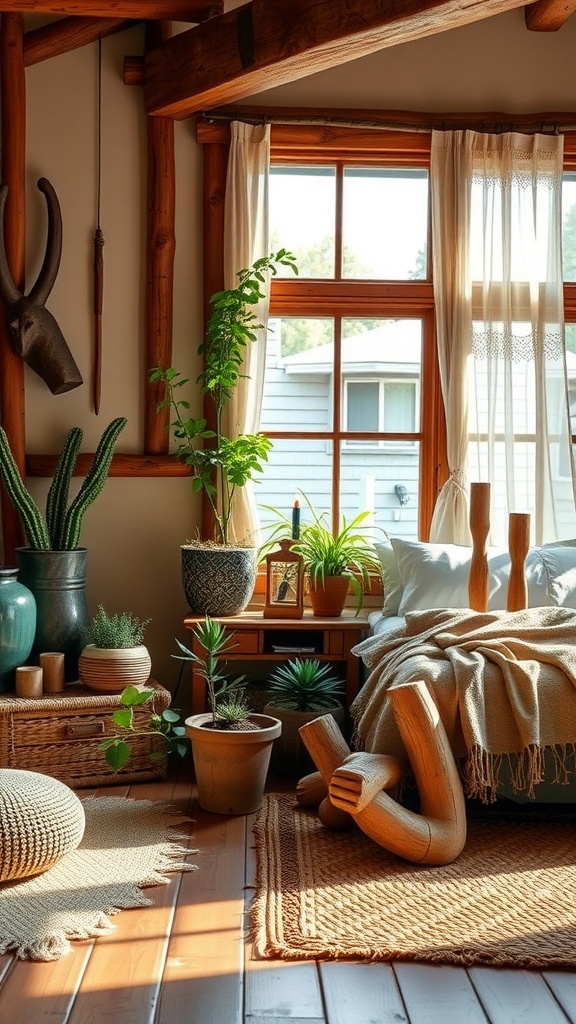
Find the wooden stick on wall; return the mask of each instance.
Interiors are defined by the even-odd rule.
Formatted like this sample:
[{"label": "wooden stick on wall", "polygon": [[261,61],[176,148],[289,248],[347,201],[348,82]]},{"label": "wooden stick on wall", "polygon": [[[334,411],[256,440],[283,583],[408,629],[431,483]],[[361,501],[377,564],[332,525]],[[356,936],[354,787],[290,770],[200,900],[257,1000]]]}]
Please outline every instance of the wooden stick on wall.
[{"label": "wooden stick on wall", "polygon": [[[15,284],[21,291],[25,291],[25,171],[26,99],[23,51],[23,15],[2,13],[0,24],[0,122],[2,165],[2,181],[9,187],[5,209],[4,232],[8,264]],[[24,366],[22,359],[16,352],[9,338],[6,317],[3,313],[0,318],[0,417],[20,470],[24,472],[25,442]],[[6,564],[15,564],[15,548],[22,543],[22,532],[17,512],[2,490],[1,499],[4,560]]]},{"label": "wooden stick on wall", "polygon": [[[147,214],[146,308],[146,381],[150,370],[158,365],[168,369],[172,363],[173,303],[173,275],[175,244],[175,178],[174,123],[170,118],[147,116],[148,181]],[[145,454],[166,454],[169,447],[169,409],[157,414],[157,406],[165,397],[164,385],[147,383],[145,409]],[[170,36],[171,27],[166,23],[149,23],[146,33],[146,48],[152,48]]]}]

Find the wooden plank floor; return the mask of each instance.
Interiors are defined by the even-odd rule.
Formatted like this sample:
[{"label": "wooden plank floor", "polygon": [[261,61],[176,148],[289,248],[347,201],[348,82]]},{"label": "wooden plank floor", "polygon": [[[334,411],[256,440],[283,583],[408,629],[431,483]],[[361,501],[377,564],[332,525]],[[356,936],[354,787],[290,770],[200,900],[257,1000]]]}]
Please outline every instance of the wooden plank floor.
[{"label": "wooden plank floor", "polygon": [[576,972],[537,972],[432,966],[406,963],[383,964],[254,960],[245,923],[255,872],[251,817],[230,818],[207,814],[195,804],[191,769],[187,761],[167,781],[98,789],[96,796],[121,794],[143,799],[167,800],[191,816],[190,846],[200,851],[189,858],[200,870],[171,876],[169,884],[146,890],[155,902],[149,907],[123,911],[115,919],[115,931],[95,940],[74,942],[72,953],[53,963],[23,962],[10,955],[0,956],[0,1022],[8,1024],[235,1024],[557,1024],[576,1023]]}]

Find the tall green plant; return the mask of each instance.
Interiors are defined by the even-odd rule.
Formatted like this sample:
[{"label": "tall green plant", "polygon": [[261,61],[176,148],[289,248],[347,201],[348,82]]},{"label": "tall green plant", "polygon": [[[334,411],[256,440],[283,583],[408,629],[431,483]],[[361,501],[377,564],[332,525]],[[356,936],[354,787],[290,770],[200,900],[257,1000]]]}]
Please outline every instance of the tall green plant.
[{"label": "tall green plant", "polygon": [[67,435],[47,497],[45,516],[25,485],[13,455],[5,431],[0,427],[0,476],[12,503],[18,511],[29,547],[36,550],[68,550],[78,547],[84,514],[101,492],[107,477],[116,442],[127,421],[125,417],[116,417],[106,428],[101,437],[88,472],[76,497],[68,504],[70,483],[73,475],[83,434],[79,427],[72,428]]},{"label": "tall green plant", "polygon": [[150,371],[150,383],[162,382],[166,388],[166,398],[157,407],[158,412],[167,408],[174,417],[170,425],[177,444],[175,455],[193,469],[192,487],[195,492],[204,491],[208,498],[216,525],[218,542],[227,544],[236,489],[245,485],[256,473],[261,472],[273,442],[263,435],[243,434],[231,439],[222,433],[223,410],[230,401],[242,375],[242,365],[246,347],[256,340],[258,330],[262,328],[252,308],[264,297],[263,287],[268,274],[276,276],[279,266],[288,267],[297,274],[294,256],[284,248],[255,261],[251,267],[238,273],[238,285],[234,288],[218,292],[211,297],[211,313],[208,321],[205,340],[198,348],[198,353],[203,357],[204,369],[197,379],[201,395],[212,397],[214,412],[214,429],[208,429],[206,418],[194,419],[186,416],[191,404],[180,396],[180,389],[190,384],[176,369],[157,367]]},{"label": "tall green plant", "polygon": [[[246,680],[244,675],[231,679],[221,671],[219,661],[236,645],[232,642],[234,634],[228,634],[223,625],[205,616],[192,631],[194,636],[205,652],[203,656],[191,651],[176,638],[177,643],[183,654],[172,656],[178,660],[193,661],[197,667],[197,672],[206,682],[208,705],[212,714],[212,722],[214,726],[224,721],[232,724],[234,720],[241,721],[248,717],[249,711],[243,696]],[[231,716],[229,712],[231,706],[240,713]],[[232,696],[236,697],[235,701],[226,700]]]}]

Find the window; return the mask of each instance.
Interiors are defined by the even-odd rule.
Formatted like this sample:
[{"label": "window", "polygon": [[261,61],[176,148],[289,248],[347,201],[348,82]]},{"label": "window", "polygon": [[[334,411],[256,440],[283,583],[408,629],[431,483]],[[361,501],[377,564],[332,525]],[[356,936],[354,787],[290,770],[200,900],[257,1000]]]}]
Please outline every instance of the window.
[{"label": "window", "polygon": [[[391,154],[370,156],[370,164],[359,154],[356,160],[273,161],[270,180],[270,249],[289,248],[297,255],[299,276],[273,279],[261,427],[275,443],[256,491],[257,504],[288,511],[299,489],[305,493],[318,511],[327,510],[350,519],[361,511],[373,511],[377,525],[416,537],[421,529],[422,477],[431,482],[436,414],[428,407],[424,427],[421,400],[425,382],[435,375],[433,298],[428,272],[428,169]],[[401,509],[395,487],[405,487],[410,499]],[[438,395],[436,382],[427,392]],[[430,495],[423,504],[429,510],[432,502]]]},{"label": "window", "polygon": [[[437,363],[428,198],[429,187],[430,137],[426,132],[377,131],[308,125],[275,125],[272,118],[271,221],[271,248],[286,246],[297,254],[300,276],[273,279],[271,313],[261,427],[274,441],[270,462],[255,492],[257,502],[290,511],[296,490],[301,487],[318,508],[348,515],[363,508],[376,508],[376,522],[390,532],[427,539],[437,492],[447,476],[444,416]],[[567,357],[573,441],[576,445],[576,136],[567,134],[564,141],[563,256]],[[207,215],[214,230],[218,231],[218,194],[223,193],[225,166],[221,156],[227,137],[225,127],[206,123],[198,128],[200,141],[217,143],[206,163]],[[206,294],[220,287],[218,247],[210,246],[205,253]],[[395,486],[406,487],[409,503],[400,506]],[[555,462],[556,472],[567,479],[572,468]],[[393,328],[406,336],[386,345]],[[471,120],[471,126],[485,131],[484,122]]]},{"label": "window", "polygon": [[[352,378],[344,380],[344,420],[346,432],[360,434],[395,431],[415,432],[417,423],[416,418],[417,385],[415,381],[387,379],[361,379]],[[353,437],[345,441],[345,447],[350,448],[368,446],[381,449],[388,445],[392,446],[405,445],[403,441],[377,441],[363,440],[359,437]]]}]

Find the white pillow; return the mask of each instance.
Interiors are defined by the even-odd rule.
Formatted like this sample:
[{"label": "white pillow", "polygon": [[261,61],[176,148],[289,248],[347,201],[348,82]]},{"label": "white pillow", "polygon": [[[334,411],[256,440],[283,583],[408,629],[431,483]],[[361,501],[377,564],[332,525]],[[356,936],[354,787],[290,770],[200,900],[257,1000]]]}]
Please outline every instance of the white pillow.
[{"label": "white pillow", "polygon": [[[393,588],[392,608],[389,612],[385,601],[384,613],[405,615],[408,611],[450,607],[465,608],[469,606],[468,587],[471,556],[471,549],[465,546],[435,544],[391,538],[390,543],[396,558],[397,576],[399,580]],[[576,548],[568,541],[531,548],[526,559],[525,572],[529,607],[557,605],[576,608]],[[488,610],[502,610],[506,608],[510,568],[508,549],[488,549],[489,590]],[[388,569],[390,580],[394,580],[393,570]]]},{"label": "white pillow", "polygon": [[541,567],[542,581],[548,596],[547,604],[576,608],[576,548],[569,546],[552,544],[533,549],[536,556],[540,559]]},{"label": "white pillow", "polygon": [[[468,584],[471,558],[471,547],[448,544],[435,544],[391,538],[391,543],[396,557],[398,572],[403,590],[398,609],[398,615],[404,615],[409,611],[437,608],[469,608]],[[510,568],[509,551],[493,549],[489,554],[489,609],[505,609]]]},{"label": "white pillow", "polygon": [[381,567],[383,583],[384,596],[383,615],[397,615],[402,596],[403,588],[399,573],[395,552],[389,539],[379,541],[373,541],[373,545],[377,553]]}]

